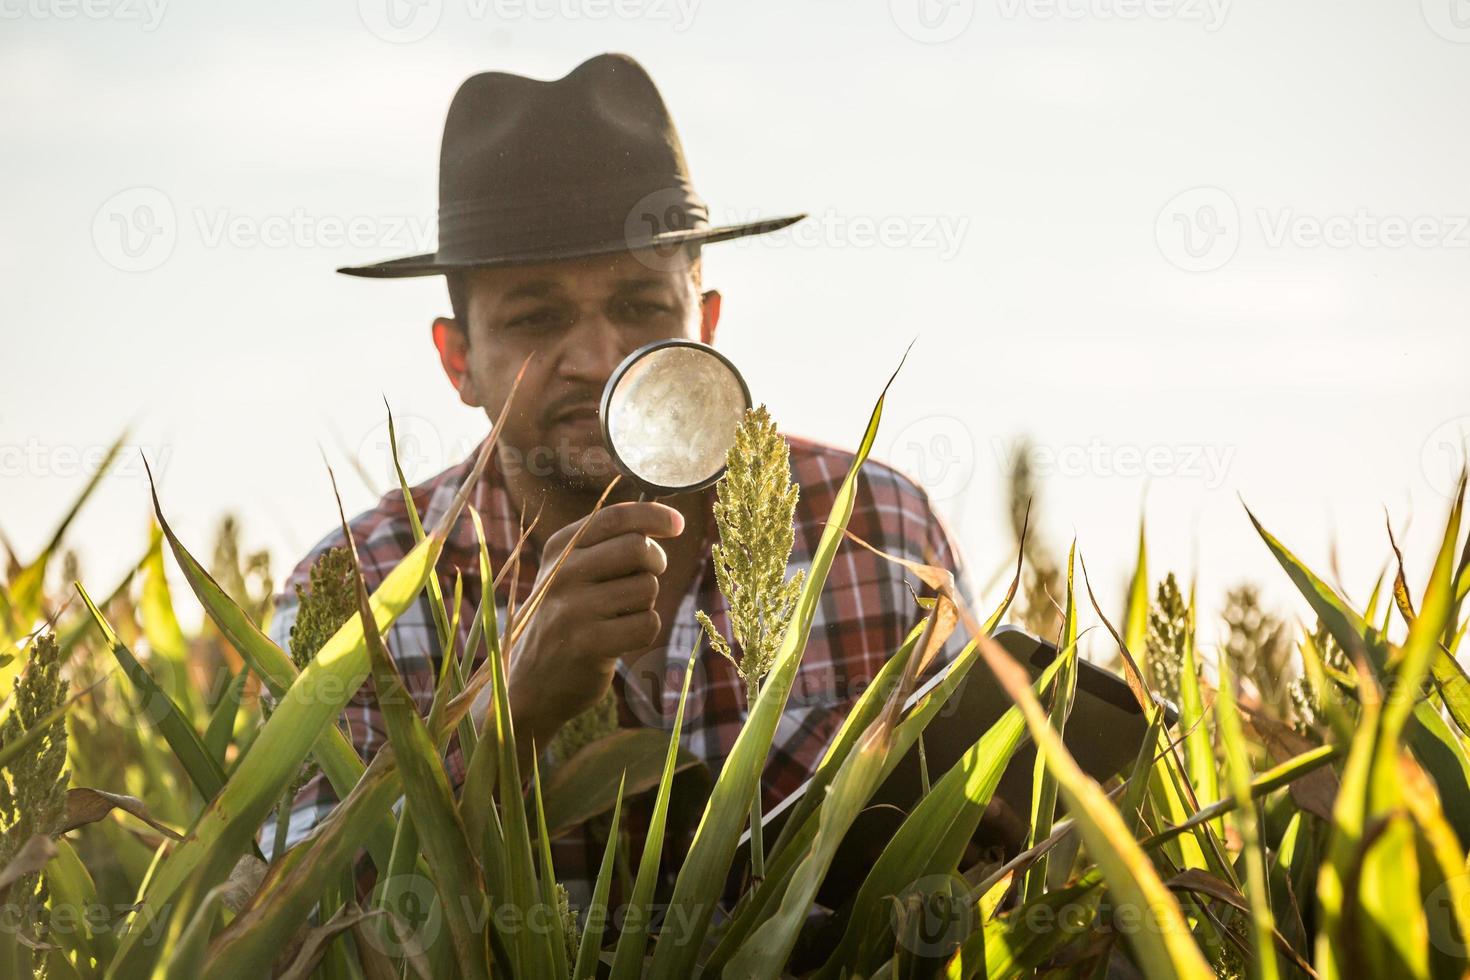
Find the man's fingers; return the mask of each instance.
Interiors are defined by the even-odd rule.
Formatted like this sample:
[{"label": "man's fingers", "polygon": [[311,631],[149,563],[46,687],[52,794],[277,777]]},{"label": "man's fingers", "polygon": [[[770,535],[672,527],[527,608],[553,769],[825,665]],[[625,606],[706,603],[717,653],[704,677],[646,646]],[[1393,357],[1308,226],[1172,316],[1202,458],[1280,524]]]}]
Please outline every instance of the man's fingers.
[{"label": "man's fingers", "polygon": [[647,610],[604,621],[598,627],[598,633],[603,642],[603,648],[612,653],[618,654],[647,648],[658,638],[661,622],[658,612]]},{"label": "man's fingers", "polygon": [[600,582],[617,579],[642,572],[660,575],[667,569],[667,557],[663,548],[651,538],[639,533],[629,533],[599,543],[587,549],[578,549],[569,559],[569,564],[575,563],[573,574],[581,581]]},{"label": "man's fingers", "polygon": [[586,591],[587,611],[599,617],[612,618],[652,609],[658,597],[659,585],[656,575],[645,571],[604,582],[600,582]]},{"label": "man's fingers", "polygon": [[668,538],[678,536],[684,529],[684,517],[679,511],[666,505],[650,501],[615,503],[584,519],[588,526],[578,542],[578,547],[587,548],[626,534],[635,533],[654,538]]}]

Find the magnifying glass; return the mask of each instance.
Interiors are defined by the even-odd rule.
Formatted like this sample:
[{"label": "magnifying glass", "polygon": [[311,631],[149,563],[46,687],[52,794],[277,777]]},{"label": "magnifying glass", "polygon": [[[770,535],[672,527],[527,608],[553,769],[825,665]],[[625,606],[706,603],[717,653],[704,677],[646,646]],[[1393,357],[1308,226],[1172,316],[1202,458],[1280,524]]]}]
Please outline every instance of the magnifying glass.
[{"label": "magnifying glass", "polygon": [[610,376],[603,393],[599,415],[605,447],[617,468],[643,490],[642,499],[686,493],[708,487],[721,477],[740,422],[752,403],[747,385],[733,362],[710,346],[681,338],[650,343],[629,354]]}]

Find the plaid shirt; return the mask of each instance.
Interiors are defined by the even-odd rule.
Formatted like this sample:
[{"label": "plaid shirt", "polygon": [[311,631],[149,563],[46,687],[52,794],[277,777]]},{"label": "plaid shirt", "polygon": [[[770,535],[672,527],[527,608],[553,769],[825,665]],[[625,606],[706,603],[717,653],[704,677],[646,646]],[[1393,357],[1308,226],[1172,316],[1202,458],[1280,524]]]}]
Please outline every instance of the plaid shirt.
[{"label": "plaid shirt", "polygon": [[[763,806],[767,811],[810,777],[855,700],[922,616],[909,590],[929,594],[905,569],[845,540],[840,545],[816,610],[809,639],[762,775]],[[717,586],[707,555],[682,599],[664,647],[629,665],[620,660],[613,685],[622,728],[640,725],[671,729],[685,670],[701,634],[694,612],[702,609],[728,638],[727,606]],[[959,556],[922,489],[889,466],[869,460],[860,473],[849,529],[864,541],[891,554],[952,569],[967,602],[970,594]],[[747,715],[745,686],[728,660],[700,642],[680,741],[717,775]],[[800,488],[791,569],[809,569],[836,495],[853,459],[853,454],[807,440],[788,438],[793,478]],[[385,639],[408,691],[424,714],[431,704],[441,656],[427,592],[393,624]],[[400,491],[386,494],[376,507],[350,522],[370,591],[405,556],[415,543]],[[482,516],[492,568],[498,571],[508,560],[519,535],[521,517],[509,496],[497,453],[469,502]],[[463,649],[481,597],[478,544],[467,512],[451,532],[437,568],[446,602],[452,602],[456,573],[463,577],[459,649]],[[574,904],[586,907],[604,843],[587,826],[552,842],[554,865]],[[343,714],[351,740],[366,761],[387,742],[387,734],[369,679],[348,703]],[[474,455],[411,490],[426,529],[436,524],[473,465]],[[297,614],[294,586],[306,583],[311,565],[324,550],[344,543],[339,529],[315,546],[284,584],[270,628],[271,638],[284,649]],[[288,842],[297,843],[335,806],[336,796],[320,773],[299,792],[290,818]],[[540,549],[528,547],[521,554],[516,601],[525,602],[536,576]],[[636,849],[652,792],[624,805]],[[466,765],[454,741],[446,755],[446,771],[457,789]],[[665,664],[661,686],[640,682],[641,663]],[[502,629],[511,576],[506,576],[495,599]],[[964,643],[957,631],[937,661],[952,659]],[[666,844],[665,870],[673,872],[681,849]],[[712,509],[705,524],[706,543],[718,540]],[[261,829],[266,848],[274,832],[274,818]],[[556,763],[548,751],[541,759],[544,774]],[[661,703],[653,704],[648,691],[661,687]]]}]

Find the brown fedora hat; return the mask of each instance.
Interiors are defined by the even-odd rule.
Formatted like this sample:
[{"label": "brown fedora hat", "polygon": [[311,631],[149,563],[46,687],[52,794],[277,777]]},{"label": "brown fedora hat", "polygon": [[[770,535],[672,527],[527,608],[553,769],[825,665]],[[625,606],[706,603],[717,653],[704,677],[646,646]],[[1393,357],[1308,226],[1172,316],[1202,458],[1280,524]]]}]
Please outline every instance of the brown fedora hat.
[{"label": "brown fedora hat", "polygon": [[424,276],[480,267],[571,258],[627,250],[710,243],[778,230],[806,216],[794,215],[734,225],[710,226],[708,209],[692,187],[681,143],[665,104],[645,69],[627,55],[603,54],[586,61],[560,80],[545,81],[494,71],[471,76],[460,86],[449,108],[441,147],[438,251],[337,270],[350,275],[377,278]]}]

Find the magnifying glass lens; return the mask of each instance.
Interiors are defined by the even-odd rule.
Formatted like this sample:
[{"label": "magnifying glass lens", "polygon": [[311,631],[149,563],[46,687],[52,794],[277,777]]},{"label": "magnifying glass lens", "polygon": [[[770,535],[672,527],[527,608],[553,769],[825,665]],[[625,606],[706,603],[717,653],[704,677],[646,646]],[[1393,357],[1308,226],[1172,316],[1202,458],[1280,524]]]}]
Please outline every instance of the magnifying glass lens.
[{"label": "magnifying glass lens", "polygon": [[705,487],[720,475],[740,421],[750,402],[743,380],[728,361],[708,347],[685,342],[649,346],[629,357],[610,380],[604,399],[604,421],[608,449],[627,473],[663,494]]}]

